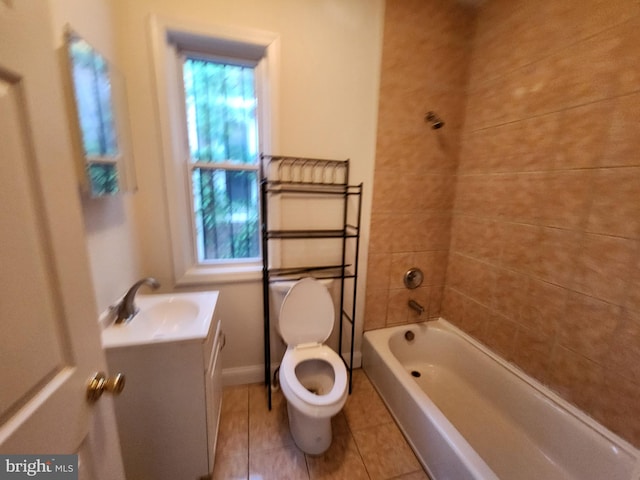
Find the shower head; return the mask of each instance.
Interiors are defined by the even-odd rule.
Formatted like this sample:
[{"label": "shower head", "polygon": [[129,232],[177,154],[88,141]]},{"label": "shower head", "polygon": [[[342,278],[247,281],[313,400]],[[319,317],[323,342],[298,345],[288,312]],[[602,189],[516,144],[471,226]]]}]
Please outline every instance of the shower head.
[{"label": "shower head", "polygon": [[435,112],[431,111],[430,111],[426,114],[425,118],[425,122],[431,123],[431,128],[435,130],[435,129],[439,129],[443,127],[445,123],[440,118]]}]

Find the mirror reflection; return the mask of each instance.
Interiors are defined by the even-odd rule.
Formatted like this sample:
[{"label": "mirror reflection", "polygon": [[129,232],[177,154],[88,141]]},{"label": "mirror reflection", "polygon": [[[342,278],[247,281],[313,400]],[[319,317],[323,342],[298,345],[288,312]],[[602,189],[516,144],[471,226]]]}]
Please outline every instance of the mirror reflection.
[{"label": "mirror reflection", "polygon": [[87,42],[70,28],[66,30],[66,42],[75,108],[79,130],[79,142],[81,146],[89,192],[92,197],[96,197],[114,194],[123,191],[131,190],[131,185],[127,185],[127,169],[125,163],[124,144],[126,117],[124,110],[126,106],[126,99],[124,93],[124,83],[119,74],[107,60]]}]

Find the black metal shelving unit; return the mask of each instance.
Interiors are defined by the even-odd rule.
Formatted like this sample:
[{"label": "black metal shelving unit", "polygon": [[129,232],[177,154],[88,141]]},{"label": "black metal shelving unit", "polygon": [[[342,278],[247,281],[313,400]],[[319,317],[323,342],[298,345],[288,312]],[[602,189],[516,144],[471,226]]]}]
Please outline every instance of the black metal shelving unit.
[{"label": "black metal shelving unit", "polygon": [[[359,251],[360,241],[362,197],[363,184],[349,185],[349,160],[333,160],[267,155],[262,154],[260,172],[263,278],[264,339],[265,365],[265,382],[268,392],[268,406],[271,410],[272,401],[270,295],[269,286],[274,282],[300,279],[309,276],[319,279],[336,279],[340,281],[339,329],[338,352],[348,370],[349,394],[352,390],[352,383]],[[340,228],[319,228],[289,229],[271,228],[269,215],[273,198],[284,196],[293,197],[293,201],[302,201],[306,198],[337,198],[340,206],[337,212]],[[270,266],[270,245],[273,240],[287,241],[292,239],[316,240],[340,239],[340,252],[335,252],[341,261],[327,264],[321,261],[306,265]],[[348,361],[342,353],[345,320],[350,325],[349,356]]]}]

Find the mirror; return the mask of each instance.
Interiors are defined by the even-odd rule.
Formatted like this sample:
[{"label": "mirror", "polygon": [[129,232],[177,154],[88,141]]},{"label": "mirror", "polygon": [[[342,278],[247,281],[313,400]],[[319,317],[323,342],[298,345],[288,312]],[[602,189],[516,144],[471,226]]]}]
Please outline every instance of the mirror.
[{"label": "mirror", "polygon": [[68,26],[65,33],[67,60],[73,94],[73,104],[77,121],[76,138],[76,148],[81,166],[81,184],[91,197],[99,197],[118,193],[135,191],[136,187],[130,144],[125,83],[122,74],[85,40]]}]

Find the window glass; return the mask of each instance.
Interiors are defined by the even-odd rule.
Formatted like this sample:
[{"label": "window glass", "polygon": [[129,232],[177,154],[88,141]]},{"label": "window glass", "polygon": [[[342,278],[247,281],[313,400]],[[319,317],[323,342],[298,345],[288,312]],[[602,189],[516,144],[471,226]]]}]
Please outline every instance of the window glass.
[{"label": "window glass", "polygon": [[258,154],[254,68],[190,58],[187,58],[184,64],[184,78],[188,136],[191,160],[198,162],[229,162],[248,164],[256,163]]},{"label": "window glass", "polygon": [[256,100],[254,70],[250,67],[186,57],[183,64],[186,122],[189,147],[189,164],[191,172],[194,224],[198,261],[202,263],[238,259],[254,259],[260,257],[258,182],[258,128],[256,118]]}]

